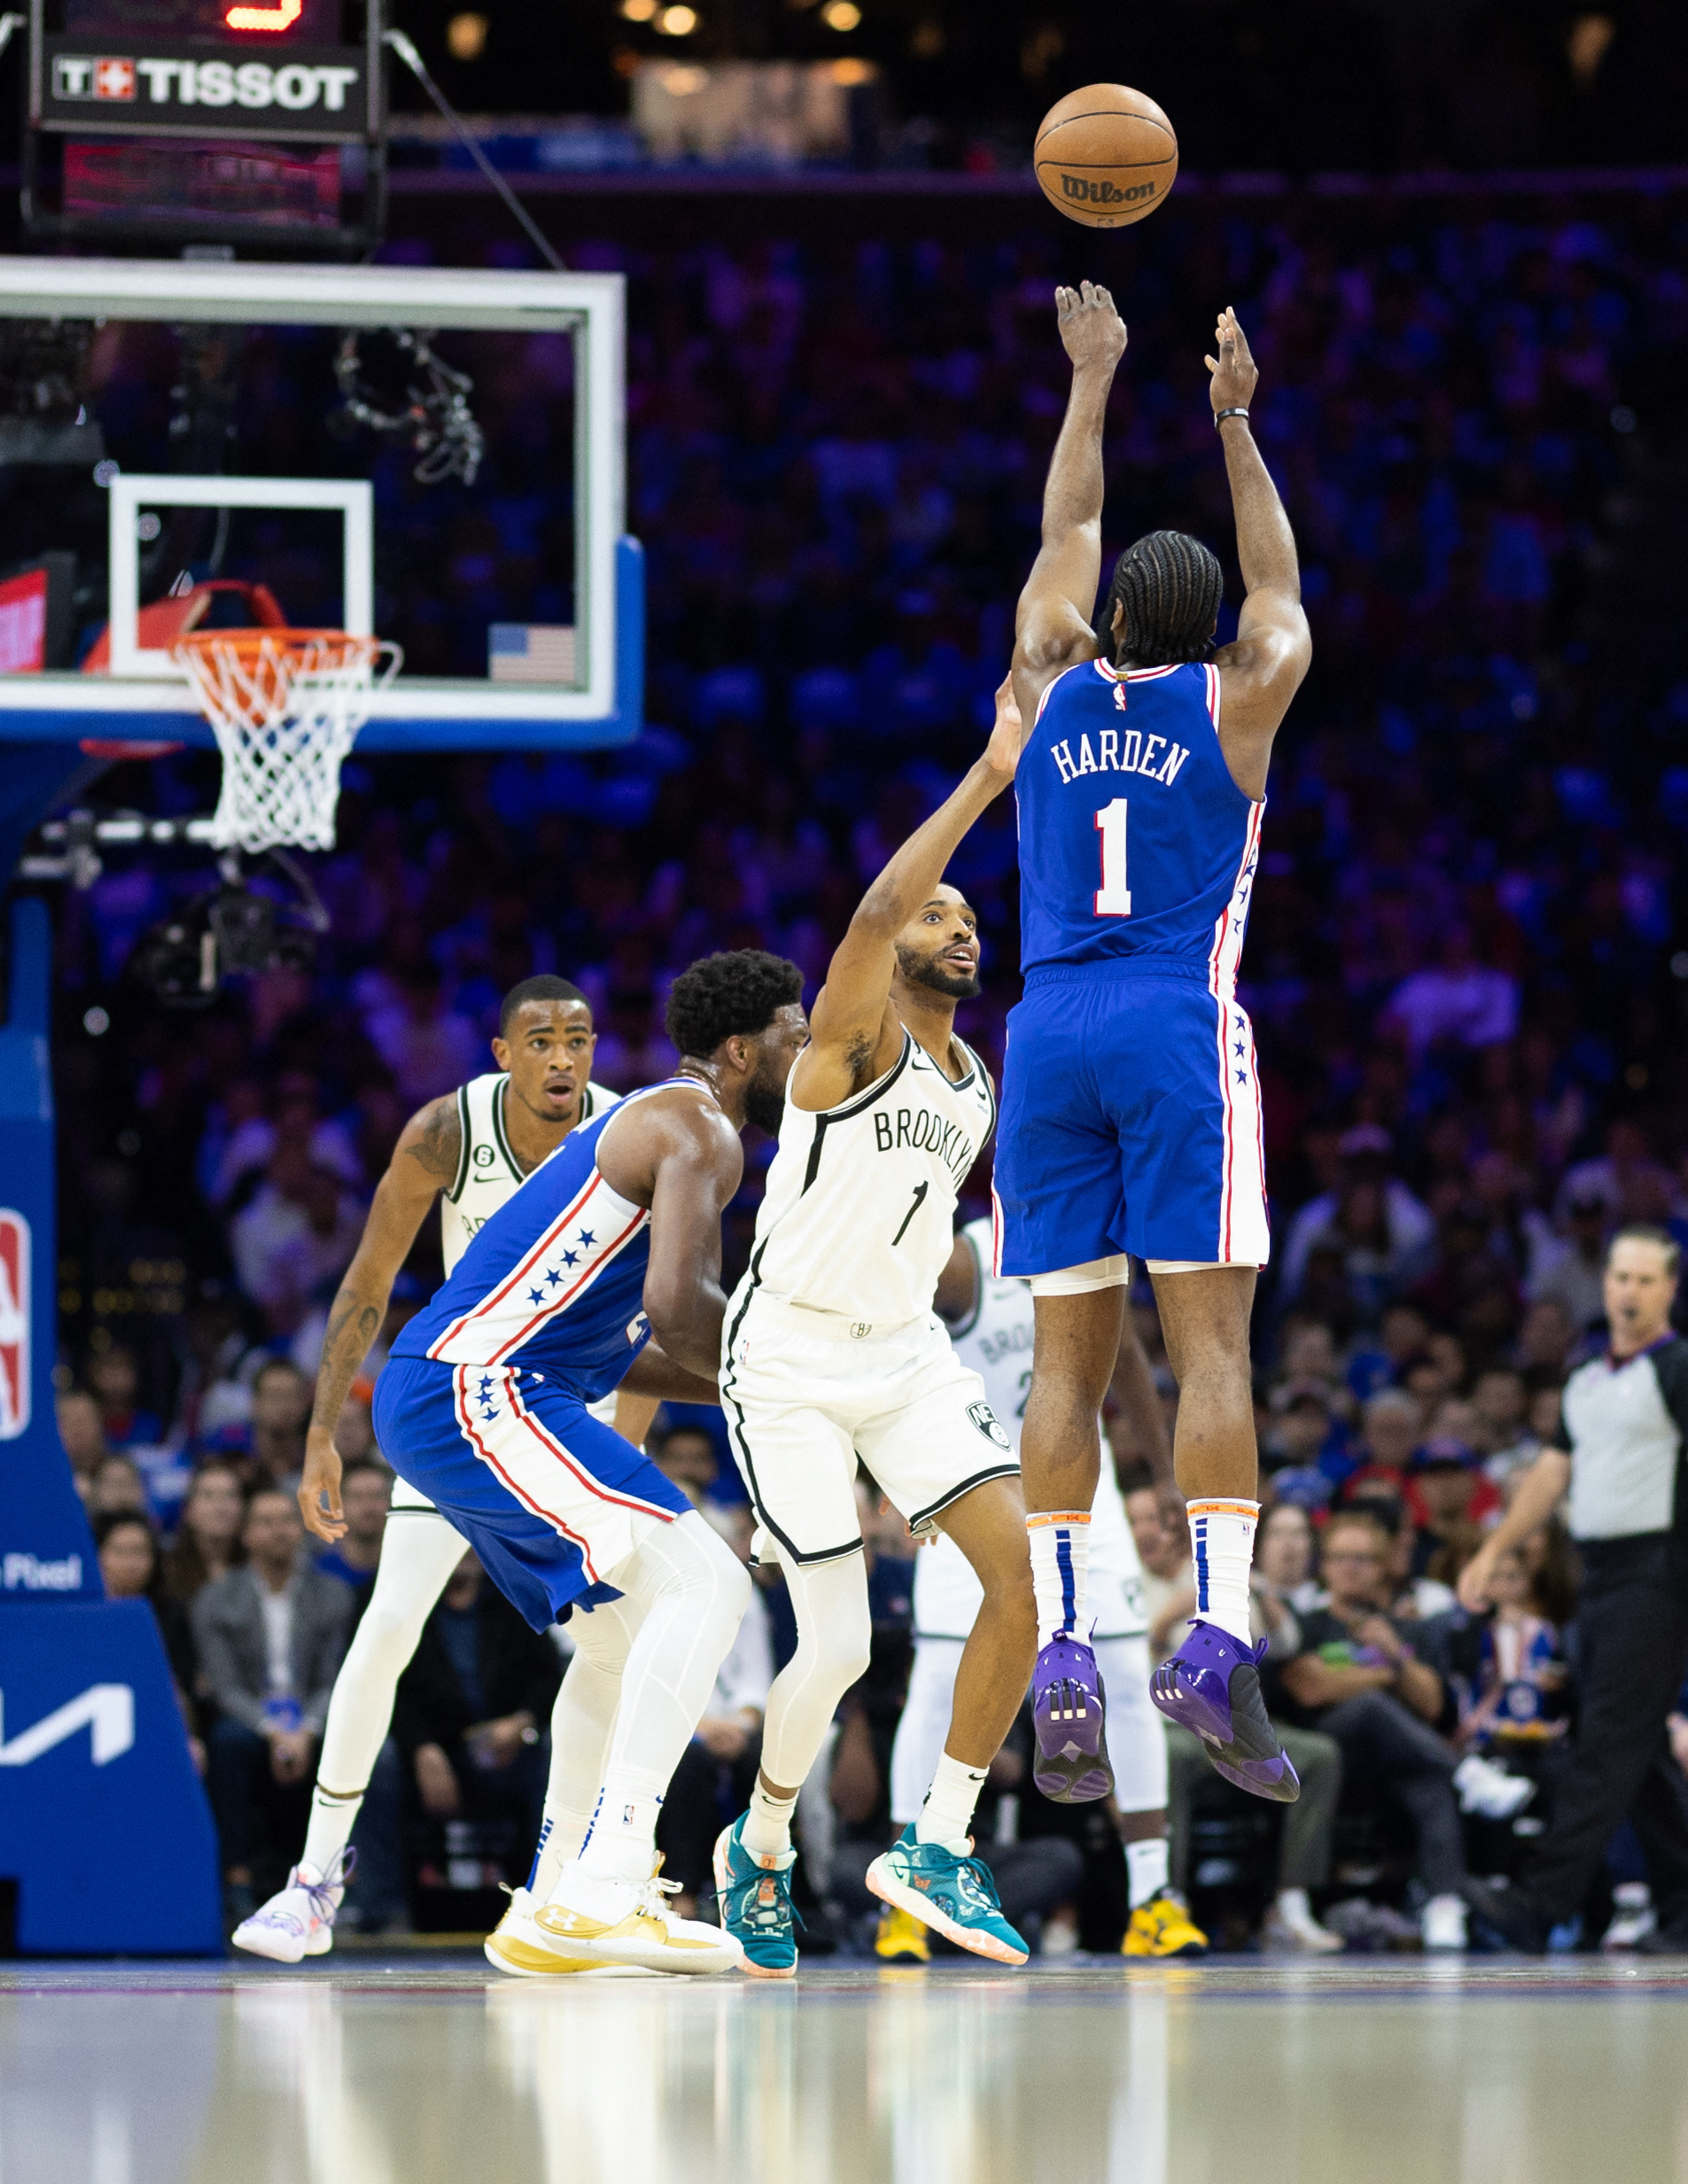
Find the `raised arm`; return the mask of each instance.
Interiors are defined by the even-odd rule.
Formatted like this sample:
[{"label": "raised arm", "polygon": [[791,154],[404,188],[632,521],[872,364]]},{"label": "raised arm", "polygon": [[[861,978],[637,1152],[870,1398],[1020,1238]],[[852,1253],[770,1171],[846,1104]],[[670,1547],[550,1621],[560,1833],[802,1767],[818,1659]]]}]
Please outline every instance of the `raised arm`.
[{"label": "raised arm", "polygon": [[997,720],[987,750],[942,806],[896,852],[864,897],[828,966],[827,979],[810,1015],[810,1040],[793,1069],[788,1097],[800,1108],[815,1113],[836,1105],[892,1065],[903,1034],[890,1000],[897,936],[927,906],[937,918],[949,912],[934,899],[948,862],[973,823],[1012,780],[1022,741],[1021,719],[1007,678],[996,692]]},{"label": "raised arm", "polygon": [[1105,413],[1117,363],[1126,346],[1127,334],[1108,290],[1085,281],[1078,291],[1057,289],[1058,330],[1074,369],[1068,407],[1054,449],[1045,489],[1040,548],[1017,605],[1013,669],[1016,698],[1029,721],[1048,681],[1075,662],[1093,657],[1096,648],[1091,624],[1100,578],[1104,476],[1102,449]]},{"label": "raised arm", "polygon": [[344,1535],[339,1488],[341,1464],[332,1439],[345,1400],[386,1316],[393,1286],[431,1206],[455,1177],[461,1154],[461,1126],[455,1093],[432,1101],[408,1122],[374,1196],[362,1239],[331,1307],[319,1370],[298,1499],[306,1527],[330,1543]]},{"label": "raised arm", "polygon": [[1226,307],[1216,328],[1217,357],[1207,356],[1210,400],[1225,453],[1245,592],[1236,641],[1216,655],[1222,687],[1220,739],[1234,778],[1251,797],[1264,795],[1272,742],[1311,661],[1311,633],[1302,602],[1295,538],[1279,494],[1253,439],[1248,413],[1259,375],[1233,309]]}]

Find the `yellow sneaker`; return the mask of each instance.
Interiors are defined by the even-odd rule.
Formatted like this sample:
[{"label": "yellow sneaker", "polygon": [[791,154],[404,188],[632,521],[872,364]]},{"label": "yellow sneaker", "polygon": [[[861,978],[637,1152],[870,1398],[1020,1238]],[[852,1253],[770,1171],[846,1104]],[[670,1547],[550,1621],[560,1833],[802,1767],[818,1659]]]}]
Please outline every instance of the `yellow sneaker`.
[{"label": "yellow sneaker", "polygon": [[665,1973],[695,1976],[741,1970],[744,1952],[738,1939],[716,1926],[679,1917],[667,1908],[664,1897],[680,1893],[679,1885],[655,1877],[641,1884],[606,1881],[566,1867],[549,1901],[536,1911],[522,1939],[561,1959],[567,1969],[618,1966]]},{"label": "yellow sneaker", "polygon": [[880,1960],[891,1963],[928,1963],[930,1960],[930,1951],[926,1927],[910,1913],[889,1903],[882,1910],[875,1942],[875,1954]]},{"label": "yellow sneaker", "polygon": [[1194,1924],[1186,1905],[1176,1892],[1164,1890],[1132,1912],[1120,1948],[1123,1955],[1157,1958],[1190,1958],[1205,1956],[1209,1947],[1208,1937]]}]

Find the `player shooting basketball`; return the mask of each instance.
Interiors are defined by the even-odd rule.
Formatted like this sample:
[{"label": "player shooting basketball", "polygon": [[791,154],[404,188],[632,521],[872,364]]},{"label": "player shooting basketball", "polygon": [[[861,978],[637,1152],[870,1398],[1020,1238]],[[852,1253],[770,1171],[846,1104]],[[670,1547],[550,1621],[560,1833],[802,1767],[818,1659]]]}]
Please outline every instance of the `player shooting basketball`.
[{"label": "player shooting basketball", "polygon": [[1031,1278],[1036,1305],[1034,1368],[1021,1447],[1041,1649],[1033,1679],[1039,1788],[1068,1800],[1099,1799],[1112,1787],[1085,1597],[1085,1558],[1099,1458],[1094,1423],[1117,1355],[1131,1253],[1147,1261],[1180,1396],[1174,1464],[1190,1507],[1199,1620],[1154,1678],[1156,1705],[1203,1737],[1219,1771],[1256,1794],[1289,1801],[1299,1785],[1263,1707],[1249,1623],[1249,1573],[1259,1504],[1248,1333],[1257,1273],[1270,1249],[1252,1027],[1233,992],[1259,845],[1272,743],[1311,657],[1293,534],[1248,426],[1256,370],[1233,311],[1220,315],[1209,389],[1231,486],[1245,595],[1234,642],[1215,650],[1223,572],[1209,548],[1180,532],[1151,532],[1119,556],[1104,605],[1100,644],[1089,624],[1100,576],[1104,412],[1127,333],[1105,288],[1057,291],[1058,325],[1074,377],[1046,489],[1042,546],[1019,603],[1013,681],[1028,734],[1017,770],[1025,997],[1010,1016],[998,1163],[998,1272]]}]

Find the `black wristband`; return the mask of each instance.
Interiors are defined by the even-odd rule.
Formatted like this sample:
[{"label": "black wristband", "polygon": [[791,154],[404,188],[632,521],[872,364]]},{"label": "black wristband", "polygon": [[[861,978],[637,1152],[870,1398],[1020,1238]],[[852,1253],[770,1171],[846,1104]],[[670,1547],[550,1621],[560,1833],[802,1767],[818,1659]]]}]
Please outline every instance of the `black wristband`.
[{"label": "black wristband", "polygon": [[1215,413],[1214,420],[1216,431],[1226,418],[1233,417],[1241,417],[1247,421],[1250,414],[1247,407],[1236,406],[1223,409]]}]

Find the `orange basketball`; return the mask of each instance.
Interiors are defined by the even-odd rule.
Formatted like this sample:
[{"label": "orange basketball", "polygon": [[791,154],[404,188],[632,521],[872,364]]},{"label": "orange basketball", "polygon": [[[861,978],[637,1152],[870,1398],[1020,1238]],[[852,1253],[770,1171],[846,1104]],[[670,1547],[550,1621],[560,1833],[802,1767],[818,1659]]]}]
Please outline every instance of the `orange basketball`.
[{"label": "orange basketball", "polygon": [[1049,201],[1070,218],[1092,228],[1110,228],[1137,222],[1157,207],[1172,188],[1178,160],[1176,136],[1165,113],[1144,94],[1120,84],[1093,84],[1070,93],[1051,108],[1040,126],[1033,144],[1037,181]]}]

